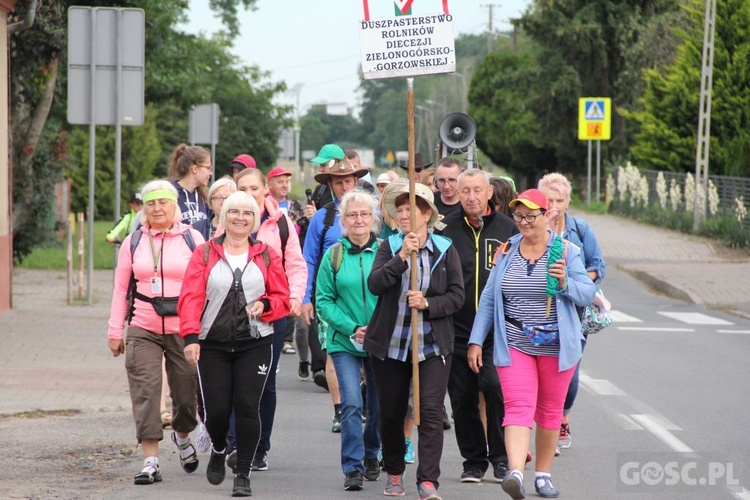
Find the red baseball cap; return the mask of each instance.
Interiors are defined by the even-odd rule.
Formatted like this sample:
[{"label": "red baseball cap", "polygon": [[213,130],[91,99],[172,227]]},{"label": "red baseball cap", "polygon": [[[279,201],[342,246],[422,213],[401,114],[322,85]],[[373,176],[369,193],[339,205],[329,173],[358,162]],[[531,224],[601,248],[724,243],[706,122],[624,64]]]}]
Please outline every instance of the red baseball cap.
[{"label": "red baseball cap", "polygon": [[282,176],[290,176],[294,175],[290,172],[280,167],[274,167],[273,169],[268,172],[267,179],[269,180],[275,177]]},{"label": "red baseball cap", "polygon": [[243,170],[247,168],[257,168],[256,162],[252,156],[248,154],[241,154],[235,158],[230,165],[230,169],[238,169]]},{"label": "red baseball cap", "polygon": [[549,210],[548,199],[539,189],[529,189],[519,194],[517,198],[509,202],[509,205],[512,209],[516,204],[521,203],[532,210],[539,209],[545,211]]}]

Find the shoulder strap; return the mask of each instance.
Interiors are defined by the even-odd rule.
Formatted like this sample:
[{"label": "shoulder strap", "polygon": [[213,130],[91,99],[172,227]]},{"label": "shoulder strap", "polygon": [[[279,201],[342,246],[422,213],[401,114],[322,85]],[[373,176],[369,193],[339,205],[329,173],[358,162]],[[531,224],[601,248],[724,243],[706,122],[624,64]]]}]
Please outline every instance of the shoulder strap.
[{"label": "shoulder strap", "polygon": [[289,229],[288,222],[286,217],[283,212],[278,224],[281,243],[281,251],[282,265],[285,269],[285,253],[288,240],[289,236]]},{"label": "shoulder strap", "polygon": [[501,260],[509,253],[511,246],[508,241],[507,241],[500,244],[495,253],[492,260],[493,266],[498,265]]},{"label": "shoulder strap", "polygon": [[331,264],[334,273],[334,277],[339,270],[341,266],[343,258],[343,245],[339,242],[338,242],[331,246],[330,254]]},{"label": "shoulder strap", "polygon": [[322,230],[320,241],[320,248],[318,260],[317,265],[319,267],[320,260],[322,259],[325,247],[325,238],[329,229],[333,225],[335,218],[335,206],[332,202],[328,202],[323,208],[326,212],[323,221],[324,226]]},{"label": "shoulder strap", "polygon": [[262,255],[263,259],[266,269],[267,270],[270,265],[270,255],[266,246],[262,251]]},{"label": "shoulder strap", "polygon": [[208,243],[206,242],[203,247],[203,259],[204,265],[207,265],[208,263],[210,252],[210,247]]},{"label": "shoulder strap", "polygon": [[182,233],[184,239],[191,251],[195,250],[196,246],[195,242],[189,229],[188,230]]},{"label": "shoulder strap", "polygon": [[138,230],[133,232],[131,238],[130,243],[130,247],[131,263],[133,258],[133,257],[135,250],[137,247],[139,243],[140,239],[142,235],[142,231]]}]

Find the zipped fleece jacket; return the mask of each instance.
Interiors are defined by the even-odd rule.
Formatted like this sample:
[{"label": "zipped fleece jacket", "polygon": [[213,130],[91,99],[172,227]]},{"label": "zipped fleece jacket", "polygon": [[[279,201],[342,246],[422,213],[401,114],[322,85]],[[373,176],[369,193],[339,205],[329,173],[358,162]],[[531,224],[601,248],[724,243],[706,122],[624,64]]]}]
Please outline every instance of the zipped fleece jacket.
[{"label": "zipped fleece jacket", "polygon": [[[144,225],[137,229],[143,233],[132,256],[130,248],[132,233],[124,239],[120,248],[115,272],[108,331],[108,339],[122,339],[128,304],[126,297],[132,271],[137,281],[136,288],[139,293],[153,298],[151,280],[154,276],[154,257],[148,235],[149,226]],[[151,232],[156,252],[161,254],[157,266],[157,276],[161,281],[162,297],[176,297],[180,295],[184,277],[192,252],[182,233],[189,231],[197,246],[205,241],[198,231],[185,224],[175,222],[171,228],[164,233],[156,231]],[[157,334],[177,334],[179,330],[179,316],[160,317],[155,311],[152,304],[136,299],[134,303],[134,314],[129,324]]]},{"label": "zipped fleece jacket", "polygon": [[[230,351],[243,350],[251,341],[248,315],[245,307],[259,301],[264,302],[264,311],[257,324],[261,337],[273,334],[273,328],[269,323],[289,315],[289,290],[279,255],[264,243],[256,242],[249,237],[248,261],[244,269],[235,273],[226,259],[223,244],[224,236],[220,236],[196,248],[189,263],[178,305],[178,314],[180,318],[180,334],[185,340],[186,345],[199,342],[204,347]],[[267,247],[270,260],[267,268],[262,253]],[[208,263],[204,262],[204,245],[209,245]]]},{"label": "zipped fleece jacket", "polygon": [[[256,240],[265,243],[276,251],[278,255],[282,256],[281,237],[279,226],[279,220],[284,216],[287,220],[289,234],[285,250],[285,255],[282,260],[290,291],[290,299],[295,299],[302,303],[307,283],[308,269],[302,253],[299,236],[290,217],[282,212],[274,199],[269,196],[264,199],[264,209],[268,216],[261,224],[257,234]],[[215,236],[217,238],[225,233],[223,226],[219,223]]]},{"label": "zipped fleece jacket", "polygon": [[[368,281],[368,287],[378,300],[367,330],[363,348],[372,355],[382,360],[386,359],[398,316],[398,304],[401,294],[401,280],[404,273],[409,268],[407,262],[401,259],[398,253],[403,243],[404,233],[398,233],[383,241],[378,249]],[[425,295],[430,307],[423,312],[425,320],[431,321],[433,334],[443,356],[454,352],[454,329],[452,315],[458,311],[464,302],[464,289],[459,256],[449,239],[438,235],[430,234],[435,251],[430,270],[430,284]]]},{"label": "zipped fleece jacket", "polygon": [[[456,341],[464,344],[468,342],[482,291],[486,283],[493,265],[493,256],[500,245],[505,242],[513,235],[518,233],[518,228],[511,218],[497,212],[490,206],[490,213],[480,219],[480,227],[476,228],[470,224],[462,207],[450,216],[445,218],[442,222],[447,226],[439,233],[450,238],[460,257],[465,291],[465,300],[463,306],[453,317]],[[490,335],[487,341],[492,341]]]},{"label": "zipped fleece jacket", "polygon": [[[579,247],[569,242],[565,256],[567,271],[566,288],[555,294],[560,347],[558,364],[560,372],[574,367],[582,357],[582,342],[581,323],[575,306],[585,307],[593,302],[596,288],[584,268]],[[495,367],[511,366],[511,361],[507,339],[502,287],[502,281],[513,257],[519,250],[522,234],[517,234],[509,240],[511,246],[508,254],[502,257],[493,268],[480,300],[469,343],[482,346],[489,331],[494,325],[495,333],[493,356]],[[548,251],[556,236],[549,230],[549,238],[547,244]]]},{"label": "zipped fleece jacket", "polygon": [[350,337],[358,327],[368,325],[378,299],[368,290],[367,280],[372,268],[379,243],[375,237],[371,237],[370,241],[362,247],[355,246],[344,236],[338,241],[342,244],[341,254],[342,258],[340,268],[335,274],[331,262],[331,247],[324,253],[318,273],[316,288],[316,309],[320,318],[328,324],[326,347],[328,353],[345,352],[355,356],[366,357],[368,353],[357,350],[351,342]]}]

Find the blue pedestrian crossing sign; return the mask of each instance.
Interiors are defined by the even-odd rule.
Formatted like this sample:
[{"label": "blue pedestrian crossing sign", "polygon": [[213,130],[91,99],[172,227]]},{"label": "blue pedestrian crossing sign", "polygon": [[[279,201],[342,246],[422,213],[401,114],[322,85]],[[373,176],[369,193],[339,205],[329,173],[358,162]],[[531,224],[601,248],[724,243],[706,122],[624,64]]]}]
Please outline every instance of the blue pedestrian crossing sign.
[{"label": "blue pedestrian crossing sign", "polygon": [[579,117],[578,136],[579,140],[611,140],[611,98],[595,97],[579,98]]}]

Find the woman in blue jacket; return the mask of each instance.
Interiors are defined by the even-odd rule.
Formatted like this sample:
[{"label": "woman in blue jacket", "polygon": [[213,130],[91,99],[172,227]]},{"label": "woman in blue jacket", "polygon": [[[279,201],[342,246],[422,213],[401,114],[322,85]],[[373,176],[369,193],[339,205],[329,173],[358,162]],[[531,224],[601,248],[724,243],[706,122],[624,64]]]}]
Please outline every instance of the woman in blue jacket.
[{"label": "woman in blue jacket", "polygon": [[[554,498],[559,495],[551,481],[551,468],[557,442],[565,394],[582,352],[581,324],[575,306],[592,304],[596,288],[585,271],[577,245],[566,243],[562,258],[549,263],[552,244],[556,236],[547,226],[549,215],[547,198],[540,190],[529,189],[510,202],[520,234],[510,238],[508,255],[499,253],[482,294],[469,341],[468,364],[477,374],[482,364],[482,346],[490,330],[494,327],[494,363],[497,369],[505,406],[504,429],[510,471],[503,480],[502,489],[515,500],[524,499],[523,472],[534,422],[537,426],[536,436],[535,489],[542,498]],[[547,273],[559,281],[552,301],[548,300]]]}]

